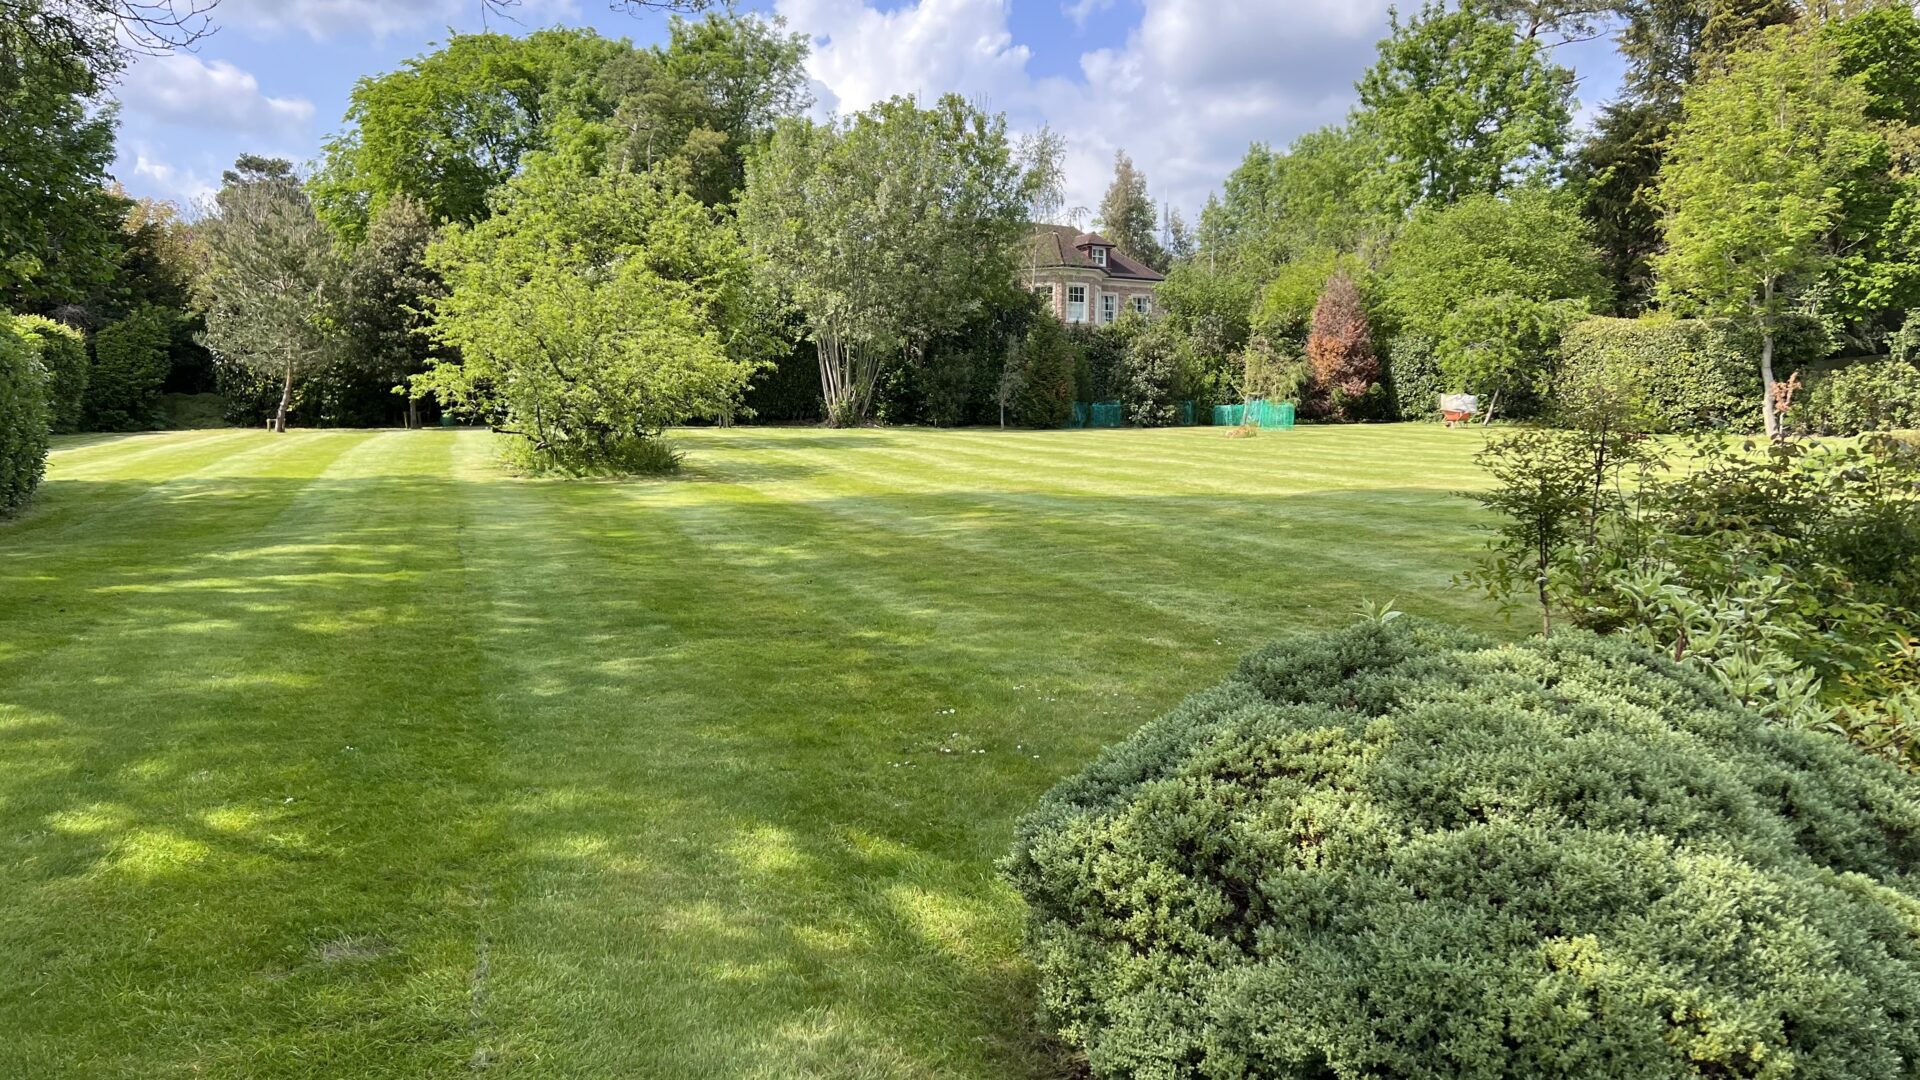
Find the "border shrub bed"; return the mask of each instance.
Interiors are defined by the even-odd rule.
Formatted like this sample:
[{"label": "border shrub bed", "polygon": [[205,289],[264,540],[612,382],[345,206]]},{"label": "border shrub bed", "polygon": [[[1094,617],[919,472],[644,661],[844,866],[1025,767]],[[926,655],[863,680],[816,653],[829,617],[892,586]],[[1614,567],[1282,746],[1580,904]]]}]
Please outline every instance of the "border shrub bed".
[{"label": "border shrub bed", "polygon": [[1658,430],[1685,431],[1728,428],[1744,431],[1758,428],[1760,389],[1757,362],[1732,334],[1708,321],[1674,319],[1591,317],[1566,329],[1559,350],[1561,380],[1597,378],[1611,385],[1639,388],[1644,416]]},{"label": "border shrub bed", "polygon": [[42,316],[15,315],[15,328],[35,345],[48,380],[49,426],[53,434],[68,434],[80,430],[85,395],[89,377],[89,363],[84,335],[78,330]]},{"label": "border shrub bed", "polygon": [[0,310],[0,516],[5,516],[23,506],[31,497],[44,474],[49,445],[47,377],[38,355],[36,339],[17,329],[13,319]]}]

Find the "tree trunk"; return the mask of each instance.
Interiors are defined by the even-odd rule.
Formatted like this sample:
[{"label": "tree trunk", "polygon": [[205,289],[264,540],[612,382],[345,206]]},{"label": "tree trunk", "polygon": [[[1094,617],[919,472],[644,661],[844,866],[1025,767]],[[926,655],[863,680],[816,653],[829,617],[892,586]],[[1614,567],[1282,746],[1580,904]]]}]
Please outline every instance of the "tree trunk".
[{"label": "tree trunk", "polygon": [[1762,330],[1761,372],[1763,380],[1763,415],[1766,433],[1770,440],[1781,438],[1782,423],[1776,408],[1776,382],[1773,367],[1774,338],[1770,323]]},{"label": "tree trunk", "polygon": [[1776,407],[1776,382],[1773,369],[1774,338],[1773,334],[1772,305],[1775,286],[1773,278],[1769,277],[1763,281],[1763,304],[1760,314],[1762,338],[1761,371],[1763,382],[1763,418],[1765,430],[1769,439],[1779,439],[1781,426]]},{"label": "tree trunk", "polygon": [[286,422],[289,409],[294,376],[292,363],[290,360],[286,366],[282,398],[275,418],[274,431],[283,434],[286,430]]},{"label": "tree trunk", "polygon": [[407,405],[407,428],[415,431],[421,427],[418,409],[418,399],[409,395]]},{"label": "tree trunk", "polygon": [[1500,390],[1496,389],[1489,401],[1488,407],[1483,417],[1482,424],[1483,428],[1489,426],[1493,417],[1499,401],[1500,394]]}]

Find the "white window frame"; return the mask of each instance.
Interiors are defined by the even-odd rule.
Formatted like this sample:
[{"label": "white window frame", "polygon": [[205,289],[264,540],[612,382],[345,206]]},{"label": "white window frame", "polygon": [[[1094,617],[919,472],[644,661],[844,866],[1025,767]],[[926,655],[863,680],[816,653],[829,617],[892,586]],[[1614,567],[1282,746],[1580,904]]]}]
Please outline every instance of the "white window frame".
[{"label": "white window frame", "polygon": [[1100,308],[1101,320],[1103,324],[1110,324],[1116,321],[1118,314],[1118,296],[1111,292],[1102,292],[1100,299]]},{"label": "white window frame", "polygon": [[[1086,322],[1088,309],[1087,292],[1088,286],[1080,284],[1068,284],[1066,295],[1066,317],[1068,322]],[[1074,299],[1077,292],[1079,299]]]},{"label": "white window frame", "polygon": [[1053,283],[1044,283],[1032,286],[1032,291],[1041,301],[1048,310],[1053,310],[1055,297],[1055,289]]},{"label": "white window frame", "polygon": [[1129,303],[1132,310],[1143,316],[1151,314],[1151,301],[1149,297],[1142,295],[1136,295],[1130,299]]},{"label": "white window frame", "polygon": [[1108,264],[1108,260],[1107,249],[1103,246],[1096,245],[1090,249],[1092,261],[1095,266],[1105,268]]}]

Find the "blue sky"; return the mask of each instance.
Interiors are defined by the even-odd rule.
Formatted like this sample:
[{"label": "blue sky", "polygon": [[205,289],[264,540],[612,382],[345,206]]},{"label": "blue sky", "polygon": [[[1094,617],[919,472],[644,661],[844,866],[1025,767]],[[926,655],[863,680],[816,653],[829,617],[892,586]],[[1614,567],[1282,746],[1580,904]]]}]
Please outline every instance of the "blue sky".
[{"label": "blue sky", "polygon": [[[1124,148],[1147,174],[1153,193],[1193,216],[1254,139],[1279,144],[1347,113],[1355,81],[1387,28],[1387,0],[752,0],[739,8],[780,16],[815,40],[809,70],[820,109],[855,110],[894,93],[957,91],[1007,116],[1017,130],[1049,124],[1069,140],[1069,205],[1093,206],[1110,176],[1113,152]],[[243,151],[270,154],[304,162],[318,156],[323,138],[339,129],[353,82],[431,49],[450,30],[479,30],[486,15],[480,0],[222,0],[215,14],[221,29],[190,54],[139,60],[123,81],[118,178],[130,192],[190,203],[216,187],[220,171]],[[552,24],[584,25],[646,44],[664,36],[664,15],[609,10],[608,0],[521,0],[513,22],[487,18],[493,29],[516,33]],[[1611,95],[1620,67],[1610,45],[1603,41],[1561,47],[1556,58],[1581,74],[1581,101],[1588,112]]]}]

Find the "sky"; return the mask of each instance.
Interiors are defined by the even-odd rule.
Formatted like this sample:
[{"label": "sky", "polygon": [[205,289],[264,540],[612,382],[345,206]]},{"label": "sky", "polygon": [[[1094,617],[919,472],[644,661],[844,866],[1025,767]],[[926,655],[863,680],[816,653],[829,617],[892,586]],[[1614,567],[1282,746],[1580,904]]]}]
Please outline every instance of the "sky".
[{"label": "sky", "polygon": [[[1048,125],[1067,138],[1068,206],[1095,208],[1112,174],[1113,153],[1124,149],[1148,178],[1151,195],[1180,209],[1190,222],[1254,141],[1283,146],[1302,132],[1342,120],[1354,102],[1353,83],[1374,58],[1374,43],[1387,32],[1389,0],[745,0],[737,8],[778,17],[813,40],[808,69],[818,114],[855,111],[894,94],[959,92],[985,108],[1005,114],[1016,132]],[[488,28],[516,34],[551,25],[587,26],[646,45],[664,38],[667,17],[651,11],[634,14],[606,0],[519,0],[506,20],[474,0],[221,0],[214,13],[219,30],[189,52],[139,59],[120,85],[121,125],[116,177],[130,193],[190,204],[211,194],[223,168],[247,151],[309,163],[340,128],[354,82],[427,52],[450,32]],[[1603,40],[1560,46],[1554,58],[1579,74],[1583,121],[1612,95],[1621,67],[1611,45]]]}]

